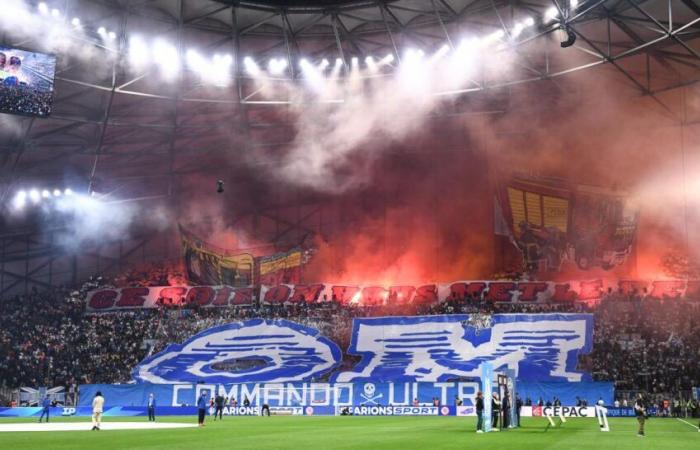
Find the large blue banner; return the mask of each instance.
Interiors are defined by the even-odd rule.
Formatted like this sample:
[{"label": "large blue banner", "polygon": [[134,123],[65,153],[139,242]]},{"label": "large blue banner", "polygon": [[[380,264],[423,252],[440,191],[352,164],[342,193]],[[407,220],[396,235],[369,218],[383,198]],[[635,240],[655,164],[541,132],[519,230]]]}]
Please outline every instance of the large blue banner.
[{"label": "large blue banner", "polygon": [[174,344],[139,364],[133,371],[134,380],[160,384],[183,383],[227,384],[232,383],[281,383],[310,381],[329,375],[332,382],[345,383],[447,382],[462,379],[477,379],[481,376],[479,365],[489,362],[496,372],[506,368],[513,370],[517,378],[527,381],[555,381],[576,382],[589,380],[589,376],[576,370],[579,355],[589,353],[592,343],[593,317],[588,314],[506,314],[492,316],[490,325],[475,327],[469,315],[365,318],[354,318],[349,354],[361,357],[360,361],[350,370],[332,373],[342,361],[343,356],[338,346],[315,329],[288,321],[256,319],[219,326],[203,331],[181,344]]},{"label": "large blue banner", "polygon": [[[153,392],[158,406],[193,406],[203,390],[210,397],[219,393],[227,399],[227,404],[231,405],[234,399],[239,406],[247,399],[253,407],[262,405],[298,407],[389,406],[432,406],[435,399],[443,406],[455,406],[457,398],[462,400],[464,407],[474,407],[476,392],[482,388],[479,380],[469,381],[425,383],[374,383],[370,382],[350,383],[289,383],[203,384],[184,384],[170,385],[143,383],[124,385],[81,385],[79,406],[89,406],[96,392],[101,390],[107,407],[118,406],[146,406],[149,394]],[[608,405],[613,402],[613,383],[584,382],[574,383],[563,382],[541,384],[519,383],[518,387],[524,400],[532,392],[544,393],[544,399],[560,398],[564,404],[574,404],[577,396],[591,400],[601,397]],[[485,393],[486,404],[490,405],[490,395]]]},{"label": "large blue banner", "polygon": [[329,372],[341,362],[341,351],[335,343],[320,335],[318,330],[285,320],[252,319],[242,322],[213,327],[194,336],[181,345],[177,344],[170,345],[163,351],[141,362],[133,371],[135,380],[156,383],[210,382],[215,383],[297,381],[309,380]]}]

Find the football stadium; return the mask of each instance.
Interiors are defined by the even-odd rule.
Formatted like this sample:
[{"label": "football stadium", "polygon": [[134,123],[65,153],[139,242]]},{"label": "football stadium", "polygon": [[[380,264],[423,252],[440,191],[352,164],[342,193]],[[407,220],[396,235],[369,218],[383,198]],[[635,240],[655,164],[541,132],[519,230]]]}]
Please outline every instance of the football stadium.
[{"label": "football stadium", "polygon": [[578,449],[700,449],[700,0],[1,0],[0,5],[0,446],[4,449],[357,449],[545,448]]}]

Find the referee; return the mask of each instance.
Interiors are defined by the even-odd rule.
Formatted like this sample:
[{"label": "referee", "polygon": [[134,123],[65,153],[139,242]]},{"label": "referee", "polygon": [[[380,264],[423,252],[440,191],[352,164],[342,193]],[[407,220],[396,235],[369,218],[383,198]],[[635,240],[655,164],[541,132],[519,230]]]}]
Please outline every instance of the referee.
[{"label": "referee", "polygon": [[646,415],[646,409],[643,397],[641,393],[638,393],[637,398],[634,405],[635,413],[639,426],[637,436],[644,437],[645,435],[644,427],[647,416]]}]

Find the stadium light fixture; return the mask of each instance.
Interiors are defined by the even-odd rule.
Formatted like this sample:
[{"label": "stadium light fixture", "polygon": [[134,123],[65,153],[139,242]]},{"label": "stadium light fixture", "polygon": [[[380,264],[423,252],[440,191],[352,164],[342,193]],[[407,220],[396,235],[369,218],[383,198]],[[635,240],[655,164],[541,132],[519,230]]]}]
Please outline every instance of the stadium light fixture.
[{"label": "stadium light fixture", "polygon": [[333,67],[331,71],[331,73],[329,77],[332,79],[337,79],[343,66],[343,62],[341,58],[337,58]]},{"label": "stadium light fixture", "polygon": [[31,189],[29,192],[29,196],[32,202],[36,204],[37,203],[40,201],[40,194],[38,190],[36,189]]},{"label": "stadium light fixture", "polygon": [[517,38],[522,32],[525,28],[525,24],[521,22],[517,22],[511,31],[511,34],[513,38]]},{"label": "stadium light fixture", "polygon": [[323,71],[328,67],[330,63],[329,63],[328,59],[326,59],[324,58],[320,64],[319,67],[320,70]]},{"label": "stadium light fixture", "polygon": [[71,24],[76,28],[77,28],[81,27],[81,23],[79,18],[75,17],[71,20]]},{"label": "stadium light fixture", "polygon": [[161,73],[164,78],[169,81],[174,80],[180,70],[180,58],[177,49],[172,45],[160,39],[154,42],[152,54],[156,63],[160,68]]},{"label": "stadium light fixture", "polygon": [[186,53],[186,62],[188,67],[197,72],[204,69],[206,63],[203,57],[196,51],[192,49],[188,49]]},{"label": "stadium light fixture", "polygon": [[111,40],[115,40],[117,36],[115,32],[111,31],[108,34],[109,39]]},{"label": "stadium light fixture", "polygon": [[107,32],[106,28],[101,26],[101,27],[98,28],[97,31],[98,34],[103,37],[106,36]]},{"label": "stadium light fixture", "polygon": [[527,17],[527,18],[523,20],[523,24],[527,27],[531,27],[535,25],[535,21],[534,18],[530,17]]},{"label": "stadium light fixture", "polygon": [[49,198],[51,195],[49,191],[45,189],[45,190],[42,191],[41,196],[44,198]]},{"label": "stadium light fixture", "polygon": [[246,70],[251,76],[256,77],[260,75],[261,73],[260,69],[252,57],[246,56],[243,61]]},{"label": "stadium light fixture", "polygon": [[45,2],[41,2],[38,4],[38,8],[39,12],[43,15],[47,15],[49,13],[49,9]]},{"label": "stadium light fixture", "polygon": [[60,197],[62,194],[61,190],[57,189],[54,189],[53,192],[53,196],[56,197]]},{"label": "stadium light fixture", "polygon": [[545,18],[547,21],[551,21],[556,19],[558,17],[559,13],[557,7],[553,6],[549,8],[548,8],[545,13]]},{"label": "stadium light fixture", "polygon": [[576,9],[579,5],[579,1],[577,0],[570,0],[570,8],[572,9]]},{"label": "stadium light fixture", "polygon": [[60,18],[61,14],[59,10],[54,8],[54,9],[51,10],[51,13],[52,17],[56,18]]},{"label": "stadium light fixture", "polygon": [[[230,55],[223,55],[215,54],[210,63],[204,60],[203,64],[198,64],[195,70],[199,72],[204,80],[221,87],[224,87],[228,85],[230,81],[230,67],[233,60]],[[209,70],[205,70],[208,66]],[[198,58],[202,58],[197,55]]]},{"label": "stadium light fixture", "polygon": [[144,42],[139,36],[131,36],[129,44],[129,58],[130,62],[133,66],[137,68],[141,68],[149,62],[150,58],[150,54],[148,46]]},{"label": "stadium light fixture", "polygon": [[394,55],[390,53],[380,60],[380,64],[383,65],[392,63],[395,59]]},{"label": "stadium light fixture", "polygon": [[73,195],[73,191],[69,188],[66,188],[64,191],[64,195],[67,196],[71,196]]},{"label": "stadium light fixture", "polygon": [[23,209],[26,203],[27,194],[26,191],[20,190],[15,196],[13,200],[13,205],[15,209]]},{"label": "stadium light fixture", "polygon": [[284,72],[288,65],[287,59],[282,58],[278,59],[273,57],[268,64],[268,71],[273,75],[280,75]]},{"label": "stadium light fixture", "polygon": [[379,68],[377,64],[372,56],[367,56],[365,59],[365,63],[370,72],[370,73],[374,74],[378,73],[379,69]]}]

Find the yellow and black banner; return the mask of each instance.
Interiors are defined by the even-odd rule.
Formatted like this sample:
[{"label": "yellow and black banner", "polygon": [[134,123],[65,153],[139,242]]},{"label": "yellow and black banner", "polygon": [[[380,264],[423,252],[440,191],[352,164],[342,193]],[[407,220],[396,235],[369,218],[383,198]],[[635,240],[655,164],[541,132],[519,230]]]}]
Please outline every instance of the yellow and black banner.
[{"label": "yellow and black banner", "polygon": [[189,283],[196,285],[226,285],[236,287],[255,285],[254,275],[255,271],[255,259],[251,254],[245,253],[229,255],[224,251],[202,240],[180,226],[183,255]]},{"label": "yellow and black banner", "polygon": [[301,248],[296,247],[286,252],[282,252],[271,255],[258,258],[258,269],[259,275],[257,279],[260,284],[270,285],[285,284],[297,284],[301,282],[301,269],[303,262],[303,253]]}]

